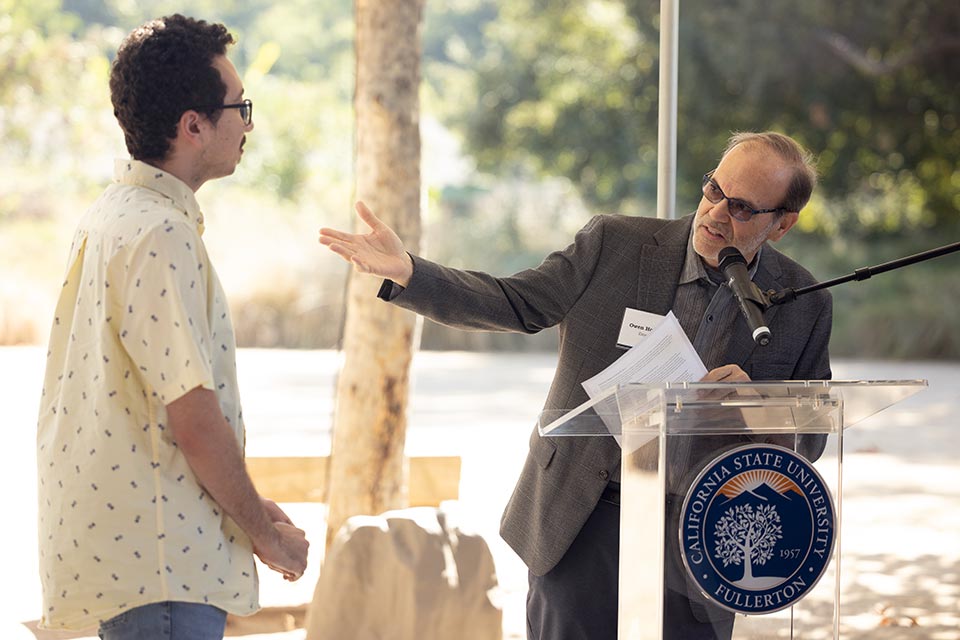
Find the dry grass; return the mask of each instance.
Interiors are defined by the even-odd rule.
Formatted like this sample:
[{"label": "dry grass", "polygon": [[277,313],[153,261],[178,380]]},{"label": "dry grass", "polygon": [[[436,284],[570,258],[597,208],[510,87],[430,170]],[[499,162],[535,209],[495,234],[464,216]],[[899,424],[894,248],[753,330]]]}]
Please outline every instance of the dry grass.
[{"label": "dry grass", "polygon": [[[335,345],[339,332],[345,265],[316,242],[318,227],[348,224],[349,204],[345,198],[339,212],[332,206],[301,209],[290,203],[278,203],[274,198],[226,182],[207,186],[197,195],[206,215],[205,243],[230,300],[241,346],[329,347]],[[46,341],[76,221],[97,195],[66,194],[57,198],[22,199],[32,205],[8,203],[7,215],[0,209],[0,345],[42,344]]]}]

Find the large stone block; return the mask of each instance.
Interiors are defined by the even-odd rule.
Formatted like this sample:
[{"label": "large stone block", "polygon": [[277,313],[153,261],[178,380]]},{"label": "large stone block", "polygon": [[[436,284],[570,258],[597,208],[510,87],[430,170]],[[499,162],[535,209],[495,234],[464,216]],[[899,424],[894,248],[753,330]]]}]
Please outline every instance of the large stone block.
[{"label": "large stone block", "polygon": [[485,540],[478,535],[461,530],[452,509],[421,507],[386,512],[379,516],[356,516],[348,520],[338,533],[323,566],[307,622],[308,640],[378,639],[391,640],[499,640],[502,636],[502,611],[491,601],[498,584],[493,559]]}]

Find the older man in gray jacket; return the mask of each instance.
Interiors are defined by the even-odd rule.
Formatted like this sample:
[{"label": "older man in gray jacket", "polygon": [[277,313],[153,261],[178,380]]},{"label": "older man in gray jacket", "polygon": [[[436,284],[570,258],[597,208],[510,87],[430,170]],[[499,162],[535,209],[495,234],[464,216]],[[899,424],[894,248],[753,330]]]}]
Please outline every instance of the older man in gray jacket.
[{"label": "older man in gray jacket", "polygon": [[[508,277],[451,269],[405,252],[397,235],[360,202],[356,210],[372,231],[358,235],[322,228],[319,241],[363,272],[386,278],[379,297],[444,324],[463,329],[533,333],[557,325],[560,337],[559,363],[543,410],[570,410],[588,399],[581,383],[607,367],[624,352],[616,345],[626,307],[664,315],[672,310],[709,371],[703,381],[740,381],[770,379],[830,379],[828,348],[832,313],[831,297],[824,290],[799,299],[787,308],[772,308],[765,316],[775,339],[767,347],[757,348],[718,267],[718,254],[723,247],[735,246],[746,258],[752,279],[763,290],[803,287],[816,281],[805,269],[766,244],[780,239],[793,227],[816,182],[811,156],[789,137],[770,132],[734,134],[715,169],[704,176],[702,197],[696,213],[674,221],[602,214],[591,219],[567,248],[549,255],[539,266]],[[613,438],[541,438],[534,429],[526,463],[502,518],[501,535],[530,568],[527,613],[528,639],[616,639],[619,541],[618,490],[620,450]],[[733,617],[683,588],[678,564],[668,565],[664,619],[670,639],[729,638]],[[722,443],[705,440],[686,460],[706,459]]]}]

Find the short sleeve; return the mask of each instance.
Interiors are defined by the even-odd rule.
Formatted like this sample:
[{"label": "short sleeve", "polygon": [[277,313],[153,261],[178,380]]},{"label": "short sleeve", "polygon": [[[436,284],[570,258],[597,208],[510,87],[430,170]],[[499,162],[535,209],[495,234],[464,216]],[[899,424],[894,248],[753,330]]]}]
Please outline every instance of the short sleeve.
[{"label": "short sleeve", "polygon": [[208,301],[207,275],[210,271],[199,237],[188,224],[180,221],[161,225],[147,231],[127,253],[120,302],[122,318],[119,330],[119,339],[142,377],[153,389],[164,404],[168,404],[199,385],[213,389],[213,382],[210,325],[207,317]]}]

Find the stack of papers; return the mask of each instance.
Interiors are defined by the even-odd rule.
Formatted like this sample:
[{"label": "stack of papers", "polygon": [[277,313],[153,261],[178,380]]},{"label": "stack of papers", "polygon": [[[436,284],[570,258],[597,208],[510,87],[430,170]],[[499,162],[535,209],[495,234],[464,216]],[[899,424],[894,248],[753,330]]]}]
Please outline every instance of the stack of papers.
[{"label": "stack of papers", "polygon": [[705,366],[681,327],[672,311],[659,320],[649,333],[643,337],[622,356],[601,372],[582,383],[589,397],[594,400],[615,390],[618,385],[633,383],[689,382],[701,380],[707,373]]}]

